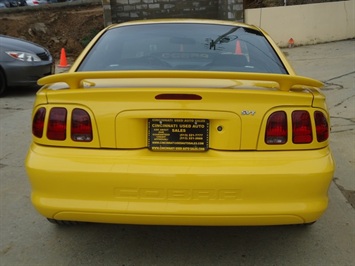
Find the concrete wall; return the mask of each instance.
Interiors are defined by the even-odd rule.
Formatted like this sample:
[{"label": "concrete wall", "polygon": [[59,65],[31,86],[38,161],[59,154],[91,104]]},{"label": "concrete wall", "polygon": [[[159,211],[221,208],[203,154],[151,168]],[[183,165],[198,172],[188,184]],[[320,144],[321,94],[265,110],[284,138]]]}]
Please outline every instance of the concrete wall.
[{"label": "concrete wall", "polygon": [[228,20],[234,20],[243,21],[243,0],[102,0],[104,11],[105,25],[132,20],[143,19],[166,18],[206,18]]},{"label": "concrete wall", "polygon": [[[280,47],[284,47],[288,45],[288,39],[293,38],[296,45],[304,45],[320,43],[355,38],[355,0],[290,6],[250,9],[244,10],[244,21],[249,24],[253,24],[262,28],[267,31]],[[243,0],[154,0],[76,0],[76,1],[33,7],[10,8],[0,10],[0,17],[5,16],[9,13],[16,12],[28,12],[37,10],[42,8],[49,11],[53,8],[60,8],[63,6],[96,4],[102,4],[106,26],[107,25],[124,20],[117,16],[117,12],[112,10],[115,5],[124,10],[125,5],[131,5],[131,10],[126,10],[128,16],[133,16],[128,19],[138,19],[145,18],[140,15],[139,5],[146,4],[148,8],[151,3],[155,13],[160,17],[177,17],[177,7],[182,7],[182,4],[196,6],[190,10],[201,16],[214,19],[237,20],[243,20]],[[185,17],[195,17],[192,12],[179,13]],[[116,19],[120,21],[112,21],[112,11]]]},{"label": "concrete wall", "polygon": [[140,19],[177,17],[194,18],[205,18],[242,21],[259,26],[269,33],[280,47],[288,46],[288,42],[290,38],[294,39],[296,45],[305,45],[346,39],[355,38],[355,0],[351,0],[336,2],[275,7],[251,9],[246,9],[243,13],[243,0],[102,0],[104,8],[104,16],[106,25],[123,21]]},{"label": "concrete wall", "polygon": [[355,38],[355,0],[335,2],[301,5],[254,9],[249,9],[245,10],[245,23],[252,24],[258,26],[266,30],[281,48],[287,46],[290,38],[294,39],[296,45],[306,45],[346,39]]}]

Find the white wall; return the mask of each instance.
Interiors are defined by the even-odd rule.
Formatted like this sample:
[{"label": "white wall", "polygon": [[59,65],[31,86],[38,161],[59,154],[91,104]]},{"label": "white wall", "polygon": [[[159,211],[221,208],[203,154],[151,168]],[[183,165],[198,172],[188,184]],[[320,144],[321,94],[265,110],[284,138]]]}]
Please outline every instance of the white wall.
[{"label": "white wall", "polygon": [[252,24],[260,27],[268,33],[280,47],[288,46],[288,42],[290,38],[294,39],[296,45],[303,45],[355,38],[355,0],[350,0],[346,1],[292,6],[275,7],[255,9],[249,9],[245,10],[245,23]]}]

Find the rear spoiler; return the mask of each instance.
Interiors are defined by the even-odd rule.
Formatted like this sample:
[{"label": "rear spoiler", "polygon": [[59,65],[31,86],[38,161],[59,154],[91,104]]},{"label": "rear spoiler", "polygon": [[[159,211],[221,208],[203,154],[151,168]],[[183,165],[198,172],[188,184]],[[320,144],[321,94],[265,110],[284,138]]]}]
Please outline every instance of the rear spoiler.
[{"label": "rear spoiler", "polygon": [[95,72],[74,72],[57,74],[44,77],[38,80],[38,85],[47,85],[60,82],[67,83],[70,89],[76,89],[83,88],[83,82],[92,79],[110,79],[131,78],[135,79],[144,78],[165,78],[178,79],[182,78],[197,79],[219,79],[240,80],[272,82],[278,83],[278,89],[282,91],[287,91],[296,86],[316,87],[319,88],[323,87],[323,83],[317,80],[301,76],[283,74],[279,74],[240,72],[218,72],[196,71],[97,71]]}]

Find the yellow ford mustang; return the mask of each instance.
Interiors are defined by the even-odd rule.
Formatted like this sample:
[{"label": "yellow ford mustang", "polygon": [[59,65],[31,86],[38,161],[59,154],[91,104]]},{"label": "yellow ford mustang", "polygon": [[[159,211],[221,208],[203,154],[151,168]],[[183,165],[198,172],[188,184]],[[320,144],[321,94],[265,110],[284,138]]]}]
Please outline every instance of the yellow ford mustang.
[{"label": "yellow ford mustang", "polygon": [[67,73],[49,76],[38,80],[42,88],[37,94],[32,117],[32,142],[26,161],[26,168],[32,188],[32,201],[37,211],[53,223],[64,224],[77,221],[111,223],[170,225],[254,225],[309,224],[320,218],[328,204],[328,189],[333,175],[334,165],[329,145],[329,118],[324,95],[320,92],[321,82],[305,77],[297,76],[282,53],[266,33],[259,28],[235,22],[185,19],[181,20],[151,20],[130,22],[109,26],[98,34],[85,49]]}]

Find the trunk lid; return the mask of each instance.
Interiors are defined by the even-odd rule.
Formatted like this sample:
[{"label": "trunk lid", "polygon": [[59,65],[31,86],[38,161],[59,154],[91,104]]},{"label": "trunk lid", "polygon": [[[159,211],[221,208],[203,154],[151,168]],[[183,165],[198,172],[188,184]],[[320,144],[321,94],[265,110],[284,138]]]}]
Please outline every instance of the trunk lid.
[{"label": "trunk lid", "polygon": [[[117,79],[97,79],[93,78],[78,82],[55,83],[44,87],[41,93],[45,93],[48,103],[54,106],[74,106],[88,110],[93,121],[100,148],[134,149],[147,147],[150,142],[157,141],[160,146],[164,143],[158,138],[164,138],[164,133],[169,138],[164,141],[169,141],[173,131],[163,126],[163,130],[153,136],[152,124],[167,123],[178,128],[189,127],[199,121],[203,121],[199,126],[208,126],[207,136],[203,145],[207,144],[209,149],[226,150],[256,150],[260,137],[262,125],[266,115],[276,108],[290,108],[311,107],[313,100],[313,94],[309,89],[281,90],[279,83],[271,80],[262,81],[221,78],[192,78],[188,76],[184,78],[160,78],[150,77],[133,79],[129,77]],[[182,136],[178,131],[175,137],[180,136],[184,141],[188,141],[189,134],[193,134],[191,141],[196,141],[196,136],[201,133],[187,130]],[[75,83],[79,89],[69,89]],[[180,124],[177,119],[184,119]]]}]

